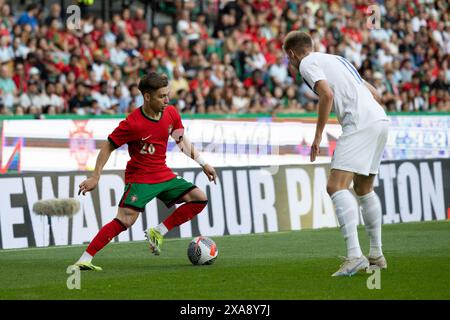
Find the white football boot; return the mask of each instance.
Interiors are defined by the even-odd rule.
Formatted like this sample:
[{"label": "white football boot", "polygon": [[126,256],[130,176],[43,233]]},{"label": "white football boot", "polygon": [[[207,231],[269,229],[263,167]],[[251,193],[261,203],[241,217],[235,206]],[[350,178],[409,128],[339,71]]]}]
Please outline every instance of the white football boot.
[{"label": "white football boot", "polygon": [[367,269],[369,266],[369,262],[367,258],[363,255],[361,257],[353,258],[350,259],[346,257],[342,257],[344,261],[343,262],[340,267],[339,270],[332,274],[332,277],[343,276],[351,276],[357,273],[358,271]]},{"label": "white football boot", "polygon": [[376,268],[383,269],[387,269],[387,262],[384,256],[382,255],[378,257],[370,257],[369,255],[368,259],[370,264],[370,268],[372,269]]}]

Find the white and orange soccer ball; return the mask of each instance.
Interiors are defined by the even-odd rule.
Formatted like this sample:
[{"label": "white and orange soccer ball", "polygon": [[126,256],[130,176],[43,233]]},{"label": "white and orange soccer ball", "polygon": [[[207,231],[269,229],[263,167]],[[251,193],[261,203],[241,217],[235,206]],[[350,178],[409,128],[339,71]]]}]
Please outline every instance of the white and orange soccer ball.
[{"label": "white and orange soccer ball", "polygon": [[214,263],[218,255],[218,251],[217,246],[213,240],[207,237],[202,236],[198,236],[193,239],[189,244],[188,248],[187,253],[189,259],[193,265],[209,265]]}]

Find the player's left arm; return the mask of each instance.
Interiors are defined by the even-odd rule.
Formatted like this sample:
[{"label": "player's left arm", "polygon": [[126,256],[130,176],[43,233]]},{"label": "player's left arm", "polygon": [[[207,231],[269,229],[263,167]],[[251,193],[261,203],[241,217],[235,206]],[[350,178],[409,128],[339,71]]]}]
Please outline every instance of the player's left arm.
[{"label": "player's left arm", "polygon": [[207,164],[193,144],[185,134],[183,126],[181,120],[181,116],[176,111],[175,115],[174,128],[170,134],[175,141],[182,152],[195,161],[201,166],[204,172],[207,176],[209,181],[214,181],[215,184],[217,176],[215,170],[211,165]]},{"label": "player's left arm", "polygon": [[382,105],[382,99],[376,88],[371,84],[368,82],[364,80],[363,80],[365,85],[369,90],[376,101],[381,105]]},{"label": "player's left arm", "polygon": [[315,161],[316,157],[319,153],[319,149],[323,131],[327,122],[332,108],[333,102],[333,92],[328,84],[327,80],[320,80],[315,83],[314,88],[319,97],[319,101],[318,118],[316,126],[315,138],[311,147],[310,161],[312,162]]},{"label": "player's left arm", "polygon": [[200,165],[210,181],[214,181],[215,184],[216,182],[217,175],[214,169],[211,165],[207,164],[193,144],[184,133],[183,136],[179,137],[176,141],[178,146],[182,152],[195,161]]}]

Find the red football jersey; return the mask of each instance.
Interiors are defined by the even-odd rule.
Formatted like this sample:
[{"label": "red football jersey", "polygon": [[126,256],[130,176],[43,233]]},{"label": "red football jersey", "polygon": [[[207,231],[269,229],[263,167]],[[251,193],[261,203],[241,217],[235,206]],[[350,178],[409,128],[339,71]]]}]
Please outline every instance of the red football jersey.
[{"label": "red football jersey", "polygon": [[166,155],[168,138],[170,134],[178,142],[182,136],[184,130],[180,116],[177,110],[172,106],[167,106],[163,112],[159,120],[152,119],[145,115],[141,107],[133,111],[125,120],[121,121],[118,127],[108,136],[108,140],[117,148],[126,143],[128,144],[128,151],[131,158],[127,164],[125,172],[125,183],[158,183],[170,180],[176,176],[166,165]]}]

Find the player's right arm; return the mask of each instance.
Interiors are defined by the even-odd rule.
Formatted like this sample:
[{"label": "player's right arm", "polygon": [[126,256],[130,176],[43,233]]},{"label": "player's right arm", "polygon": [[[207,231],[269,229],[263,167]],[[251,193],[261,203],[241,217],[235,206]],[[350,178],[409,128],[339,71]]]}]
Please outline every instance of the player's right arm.
[{"label": "player's right arm", "polygon": [[110,156],[113,151],[122,145],[128,142],[136,139],[137,135],[137,131],[132,129],[134,127],[131,123],[132,120],[128,119],[128,118],[120,122],[119,126],[108,136],[108,141],[102,146],[100,151],[97,157],[96,162],[95,168],[92,176],[80,183],[78,195],[82,194],[84,195],[88,192],[93,190],[97,185],[102,171]]},{"label": "player's right arm", "polygon": [[316,158],[319,153],[323,130],[328,120],[333,104],[333,93],[326,80],[318,80],[315,85],[315,90],[319,97],[318,115],[318,119],[316,125],[315,137],[313,142],[311,146],[310,161],[314,162]]},{"label": "player's right arm", "polygon": [[318,62],[315,58],[303,60],[300,66],[300,72],[304,80],[310,87],[317,94],[319,98],[318,117],[316,125],[315,137],[311,146],[310,161],[313,162],[319,153],[323,130],[326,124],[333,105],[333,92],[328,83],[324,72]]},{"label": "player's right arm", "polygon": [[97,185],[100,178],[101,173],[111,154],[115,149],[114,145],[110,141],[106,141],[108,142],[104,143],[97,157],[96,162],[95,168],[92,176],[80,183],[78,195],[82,194],[84,195],[88,192],[94,190]]}]

